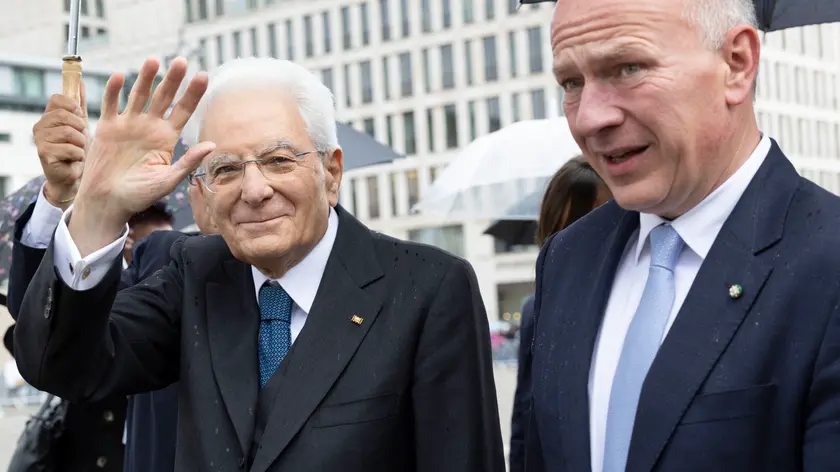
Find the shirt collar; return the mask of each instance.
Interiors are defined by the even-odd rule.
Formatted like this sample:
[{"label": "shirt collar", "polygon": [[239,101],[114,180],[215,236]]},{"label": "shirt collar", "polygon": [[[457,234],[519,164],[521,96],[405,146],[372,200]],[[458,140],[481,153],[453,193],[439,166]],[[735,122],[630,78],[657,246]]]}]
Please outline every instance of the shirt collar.
[{"label": "shirt collar", "polygon": [[338,217],[334,209],[330,208],[327,230],[323,237],[304,259],[290,269],[280,279],[270,279],[255,267],[251,266],[257,298],[259,298],[259,290],[266,281],[272,280],[280,285],[289,295],[296,305],[302,309],[305,313],[309,314],[336,238],[338,226]]},{"label": "shirt collar", "polygon": [[[770,138],[763,134],[759,144],[744,164],[729,178],[696,206],[670,223],[690,249],[704,260],[722,227],[764,161],[771,148]],[[639,235],[635,250],[635,260],[637,264],[647,241],[649,233],[656,227],[669,221],[654,214],[641,213]]]}]

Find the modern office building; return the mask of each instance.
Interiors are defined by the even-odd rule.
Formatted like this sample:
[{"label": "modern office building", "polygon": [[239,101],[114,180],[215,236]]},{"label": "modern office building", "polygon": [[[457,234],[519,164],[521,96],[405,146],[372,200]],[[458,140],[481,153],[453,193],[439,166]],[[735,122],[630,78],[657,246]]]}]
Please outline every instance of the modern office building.
[{"label": "modern office building", "polygon": [[[412,214],[411,209],[450,160],[471,140],[516,121],[562,115],[562,92],[550,73],[551,55],[548,34],[552,5],[519,6],[517,0],[183,0],[104,0],[106,37],[83,46],[85,60],[120,70],[137,67],[146,55],[188,54],[195,69],[211,70],[232,57],[267,56],[291,59],[315,71],[335,93],[338,119],[370,134],[407,157],[396,162],[347,172],[342,186],[341,203],[371,227],[394,236],[435,244],[468,259],[476,270],[490,318],[518,312],[523,297],[533,290],[535,247],[509,248],[482,234],[489,222]],[[840,25],[825,25],[766,34],[758,88],[757,115],[763,129],[777,139],[803,174],[834,192],[840,192]]]}]

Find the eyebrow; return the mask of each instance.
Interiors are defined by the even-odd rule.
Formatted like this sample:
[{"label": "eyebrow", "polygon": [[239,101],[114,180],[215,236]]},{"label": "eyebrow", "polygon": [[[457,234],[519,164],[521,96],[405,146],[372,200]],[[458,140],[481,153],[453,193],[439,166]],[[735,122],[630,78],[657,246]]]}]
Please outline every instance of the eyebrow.
[{"label": "eyebrow", "polygon": [[[280,139],[282,140],[277,140],[268,145],[259,148],[255,154],[254,153],[255,158],[259,159],[277,150],[288,150],[297,153],[296,148],[292,142],[288,140]],[[215,156],[209,161],[208,166],[212,166],[222,162],[239,161],[240,157],[229,153],[223,153]]]},{"label": "eyebrow", "polygon": [[[631,58],[637,57],[644,52],[644,48],[638,46],[633,44],[622,44],[617,46],[599,49],[587,54],[587,61],[601,66],[604,64],[612,64],[617,62],[626,61]],[[572,69],[571,61],[555,61],[552,67],[552,71],[556,78],[564,75]]]}]

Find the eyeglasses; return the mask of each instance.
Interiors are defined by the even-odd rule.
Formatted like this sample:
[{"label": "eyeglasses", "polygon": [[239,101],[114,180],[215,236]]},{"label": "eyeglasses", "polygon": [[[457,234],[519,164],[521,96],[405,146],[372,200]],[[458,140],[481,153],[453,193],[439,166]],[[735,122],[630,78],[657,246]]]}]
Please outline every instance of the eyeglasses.
[{"label": "eyeglasses", "polygon": [[250,163],[255,163],[262,174],[268,181],[275,181],[295,169],[300,162],[300,158],[318,151],[308,151],[295,154],[277,154],[261,159],[255,159],[243,161],[238,161],[228,158],[212,161],[204,170],[188,176],[189,184],[194,185],[199,180],[207,190],[213,193],[222,193],[240,186],[245,172],[245,166]]}]

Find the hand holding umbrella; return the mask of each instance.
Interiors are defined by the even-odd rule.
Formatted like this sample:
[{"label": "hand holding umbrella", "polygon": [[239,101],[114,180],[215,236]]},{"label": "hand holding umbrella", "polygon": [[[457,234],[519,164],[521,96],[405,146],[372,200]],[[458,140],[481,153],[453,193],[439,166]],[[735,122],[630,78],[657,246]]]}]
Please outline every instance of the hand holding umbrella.
[{"label": "hand holding umbrella", "polygon": [[68,31],[68,38],[67,53],[63,59],[62,71],[63,91],[63,95],[79,103],[81,96],[81,90],[80,92],[82,71],[81,64],[82,60],[78,50],[80,7],[80,0],[70,0],[70,13]]}]

